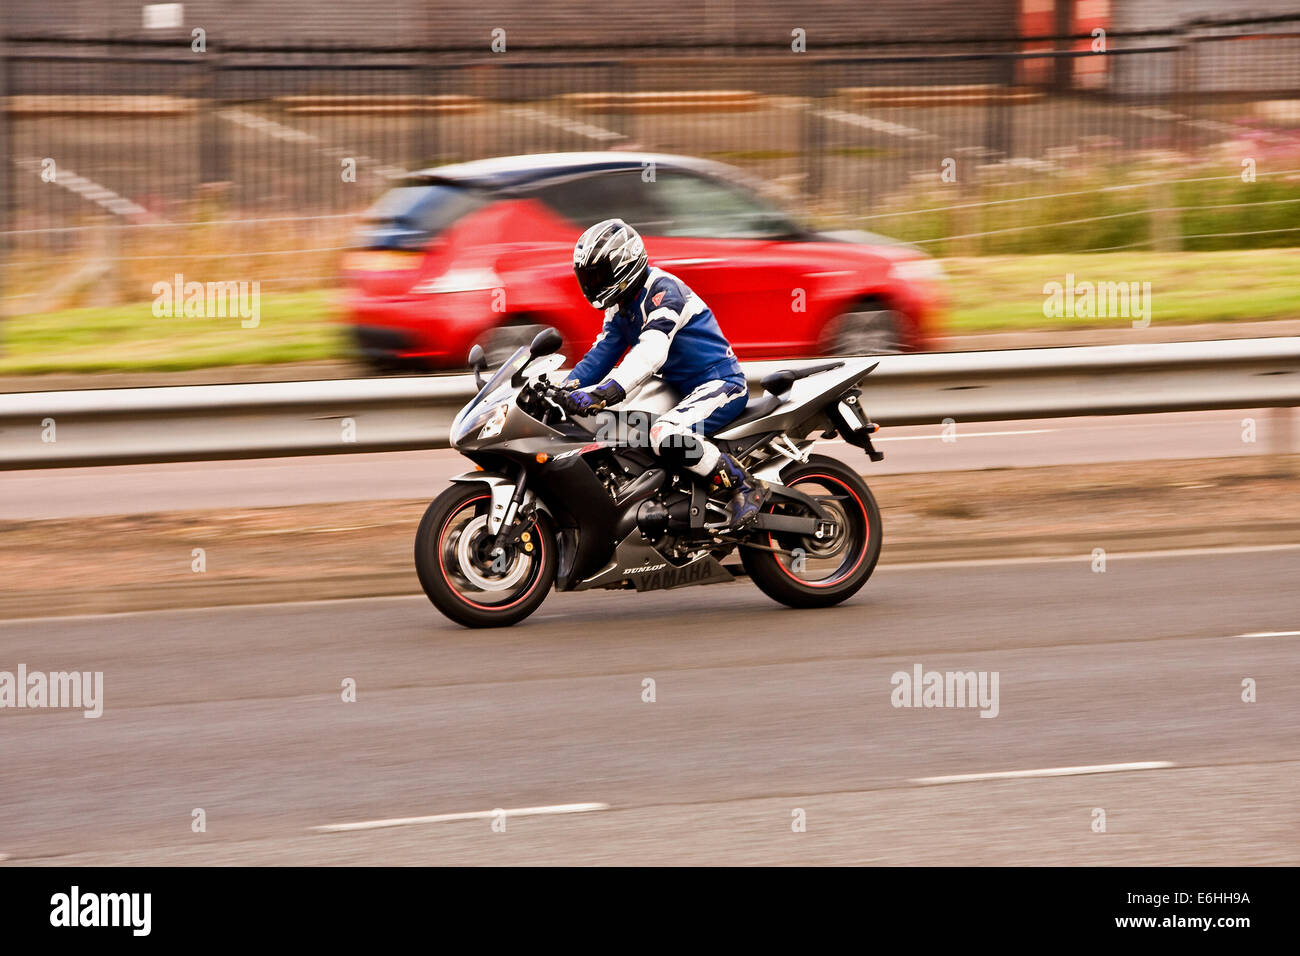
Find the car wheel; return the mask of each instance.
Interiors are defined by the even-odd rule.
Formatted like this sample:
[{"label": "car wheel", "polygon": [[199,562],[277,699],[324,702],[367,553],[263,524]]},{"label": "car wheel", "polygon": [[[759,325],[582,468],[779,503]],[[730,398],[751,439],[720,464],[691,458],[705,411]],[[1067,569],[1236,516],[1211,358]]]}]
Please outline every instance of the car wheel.
[{"label": "car wheel", "polygon": [[492,330],[486,337],[484,348],[489,368],[495,369],[505,362],[519,347],[529,345],[537,334],[547,327],[522,320],[515,320]]},{"label": "car wheel", "polygon": [[880,308],[879,303],[860,303],[854,310],[837,316],[828,326],[828,352],[835,355],[864,355],[897,353],[904,350],[904,316],[897,311]]}]

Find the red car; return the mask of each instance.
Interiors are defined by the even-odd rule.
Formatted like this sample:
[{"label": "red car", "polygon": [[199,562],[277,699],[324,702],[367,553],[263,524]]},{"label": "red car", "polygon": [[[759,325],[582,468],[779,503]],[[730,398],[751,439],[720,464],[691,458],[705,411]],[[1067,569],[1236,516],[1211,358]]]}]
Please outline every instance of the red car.
[{"label": "red car", "polygon": [[912,247],[866,233],[819,233],[808,230],[761,198],[735,170],[712,162],[670,155],[612,152],[514,156],[439,167],[415,174],[387,194],[364,216],[358,249],[345,255],[346,311],[360,355],[373,367],[463,368],[470,345],[481,342],[494,364],[547,325],[559,329],[572,359],[583,353],[598,332],[603,317],[583,299],[572,270],[572,245],[587,225],[617,215],[642,232],[652,263],[678,275],[709,304],[740,358],[752,359],[924,349],[934,334],[942,274],[937,262]]}]

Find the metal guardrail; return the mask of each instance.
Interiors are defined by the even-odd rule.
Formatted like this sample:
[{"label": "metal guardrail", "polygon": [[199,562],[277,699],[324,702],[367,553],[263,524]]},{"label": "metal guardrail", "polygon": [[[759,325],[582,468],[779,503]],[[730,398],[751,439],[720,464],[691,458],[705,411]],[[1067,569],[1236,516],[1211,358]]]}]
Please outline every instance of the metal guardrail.
[{"label": "metal guardrail", "polygon": [[[446,448],[451,418],[475,392],[470,375],[21,393],[0,395],[0,469],[18,469]],[[884,356],[867,382],[863,403],[873,418],[884,425],[937,424],[948,418],[964,422],[1225,409],[1300,406],[1300,337],[1204,342]],[[752,387],[770,371],[803,363],[789,361],[744,363]]]}]

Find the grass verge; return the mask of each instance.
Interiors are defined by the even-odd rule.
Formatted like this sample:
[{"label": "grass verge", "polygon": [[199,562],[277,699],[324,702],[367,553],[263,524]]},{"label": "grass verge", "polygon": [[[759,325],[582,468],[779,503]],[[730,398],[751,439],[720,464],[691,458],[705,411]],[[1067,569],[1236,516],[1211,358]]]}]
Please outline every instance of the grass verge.
[{"label": "grass verge", "polygon": [[142,370],[173,371],[233,365],[263,365],[324,360],[342,356],[346,353],[345,329],[337,323],[333,294],[326,289],[306,292],[263,294],[257,328],[243,328],[238,317],[216,318],[154,317],[150,302],[99,309],[85,308],[18,316],[0,323],[0,374],[24,374]]},{"label": "grass verge", "polygon": [[1047,318],[1044,314],[1044,284],[1054,281],[1065,285],[1067,273],[1074,276],[1074,282],[1150,282],[1152,325],[1276,319],[1300,317],[1300,283],[1297,279],[1300,250],[1281,248],[1200,252],[1131,252],[951,258],[943,262],[950,276],[951,309],[946,326],[955,333],[1018,329],[1131,327],[1131,317],[1098,318],[1094,317]]},{"label": "grass verge", "polygon": [[[1132,318],[1044,317],[1044,286],[1048,282],[1082,281],[1151,283],[1151,325],[1300,318],[1300,283],[1296,278],[1300,249],[1255,249],[1202,252],[1133,252],[951,258],[946,260],[952,307],[943,325],[956,334],[1003,330],[1130,327]],[[335,293],[329,290],[263,294],[258,327],[243,329],[238,318],[156,318],[148,302],[102,309],[84,308],[17,316],[0,323],[0,374],[81,373],[112,371],[178,371],[238,365],[268,365],[348,358],[345,326],[339,325]]]}]

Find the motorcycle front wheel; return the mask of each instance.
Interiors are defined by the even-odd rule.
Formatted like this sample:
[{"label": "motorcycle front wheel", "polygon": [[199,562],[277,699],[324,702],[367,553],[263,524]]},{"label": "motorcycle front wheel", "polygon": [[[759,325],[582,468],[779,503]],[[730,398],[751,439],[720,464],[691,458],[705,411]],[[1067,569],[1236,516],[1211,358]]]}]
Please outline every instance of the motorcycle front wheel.
[{"label": "motorcycle front wheel", "polygon": [[415,565],[422,588],[435,607],[453,621],[471,628],[511,626],[527,617],[541,605],[553,583],[557,566],[557,550],[553,531],[545,515],[540,513],[533,525],[520,535],[520,540],[497,551],[487,522],[491,499],[486,485],[469,483],[452,485],[429,505],[417,530],[415,544]]}]

